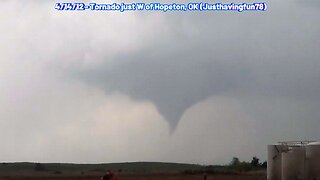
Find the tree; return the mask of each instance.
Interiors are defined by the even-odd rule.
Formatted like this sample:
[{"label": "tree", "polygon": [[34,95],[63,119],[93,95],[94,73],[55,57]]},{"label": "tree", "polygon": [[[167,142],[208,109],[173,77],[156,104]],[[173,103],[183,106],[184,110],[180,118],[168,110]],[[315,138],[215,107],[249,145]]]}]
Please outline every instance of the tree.
[{"label": "tree", "polygon": [[251,161],[251,162],[252,167],[259,167],[260,166],[259,159],[259,157],[258,159],[255,155]]},{"label": "tree", "polygon": [[250,171],[252,169],[252,165],[250,163],[246,162],[240,162],[240,164],[235,168],[239,171],[242,172],[245,171],[243,172]]},{"label": "tree", "polygon": [[264,161],[261,165],[261,167],[266,168],[267,168],[267,161]]},{"label": "tree", "polygon": [[45,171],[45,166],[44,165],[40,163],[36,163],[34,169],[36,171]]},{"label": "tree", "polygon": [[235,167],[239,165],[240,163],[240,162],[239,158],[235,157],[234,156],[231,162],[230,161],[230,166]]}]

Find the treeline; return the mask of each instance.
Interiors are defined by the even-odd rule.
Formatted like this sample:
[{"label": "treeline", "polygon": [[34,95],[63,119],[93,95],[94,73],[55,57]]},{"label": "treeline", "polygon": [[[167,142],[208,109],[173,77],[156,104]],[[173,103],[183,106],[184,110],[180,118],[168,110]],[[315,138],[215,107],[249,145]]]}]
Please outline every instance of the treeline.
[{"label": "treeline", "polygon": [[251,161],[247,162],[248,161],[240,161],[238,157],[233,157],[230,163],[226,165],[222,166],[223,165],[214,165],[204,166],[204,168],[200,170],[193,170],[191,169],[183,171],[182,173],[187,174],[236,174],[249,172],[254,171],[260,171],[260,170],[264,171],[267,167],[267,161],[261,162],[260,163],[260,159],[255,156],[254,156]]},{"label": "treeline", "polygon": [[247,171],[258,170],[267,168],[267,163],[265,160],[262,164],[260,161],[260,159],[255,156],[254,156],[250,162],[243,161],[241,162],[238,157],[234,157],[228,166],[229,169],[231,169],[239,171]]}]

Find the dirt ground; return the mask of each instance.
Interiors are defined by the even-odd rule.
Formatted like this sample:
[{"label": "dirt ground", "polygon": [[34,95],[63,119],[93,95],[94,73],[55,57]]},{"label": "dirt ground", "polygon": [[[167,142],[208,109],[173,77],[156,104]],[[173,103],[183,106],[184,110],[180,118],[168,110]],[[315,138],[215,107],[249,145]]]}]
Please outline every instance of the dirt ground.
[{"label": "dirt ground", "polygon": [[[180,175],[176,174],[172,175],[173,174],[169,175],[119,175],[118,178],[120,180],[204,180],[204,179],[203,175]],[[7,176],[0,177],[0,180],[46,180],[44,179],[53,180],[100,180],[100,176],[67,176],[63,175],[59,176],[49,176],[45,177],[41,176],[32,176],[28,175],[30,176]],[[208,175],[206,180],[266,180],[266,179],[265,175]]]}]

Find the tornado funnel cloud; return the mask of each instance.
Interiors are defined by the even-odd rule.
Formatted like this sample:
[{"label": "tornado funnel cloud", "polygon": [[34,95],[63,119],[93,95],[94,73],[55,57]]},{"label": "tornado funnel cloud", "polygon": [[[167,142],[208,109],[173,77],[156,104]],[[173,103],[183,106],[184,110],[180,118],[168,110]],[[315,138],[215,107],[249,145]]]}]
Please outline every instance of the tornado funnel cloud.
[{"label": "tornado funnel cloud", "polygon": [[[118,64],[112,66],[108,65],[103,65],[93,70],[89,70],[79,73],[85,81],[101,88],[107,93],[117,92],[125,94],[136,100],[153,102],[159,112],[168,122],[173,133],[181,117],[186,110],[195,104],[211,96],[226,92],[239,86],[242,81],[240,78],[248,79],[247,73],[242,72],[249,72],[244,68],[239,66],[235,67],[230,67],[217,63],[213,59],[207,58],[197,59],[192,57],[192,54],[176,54],[166,55],[163,52],[156,56],[151,56],[155,52],[145,53],[146,54],[131,55],[130,58],[121,58],[117,60]],[[180,57],[182,59],[173,61],[176,57]]]}]

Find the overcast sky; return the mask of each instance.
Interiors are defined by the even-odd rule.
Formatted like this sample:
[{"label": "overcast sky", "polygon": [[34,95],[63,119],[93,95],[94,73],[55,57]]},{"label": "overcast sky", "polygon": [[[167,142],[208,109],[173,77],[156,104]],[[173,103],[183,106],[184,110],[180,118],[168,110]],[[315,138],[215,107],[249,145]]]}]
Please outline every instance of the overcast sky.
[{"label": "overcast sky", "polygon": [[320,2],[313,0],[267,0],[268,10],[264,12],[169,12],[165,13],[157,12],[59,12],[54,10],[54,1],[28,1],[8,0],[2,2],[0,20],[0,161],[74,162],[81,163],[141,161],[163,161],[208,164],[227,164],[235,155],[242,160],[250,160],[253,155],[266,160],[266,144],[286,140],[320,140],[320,110]]}]

